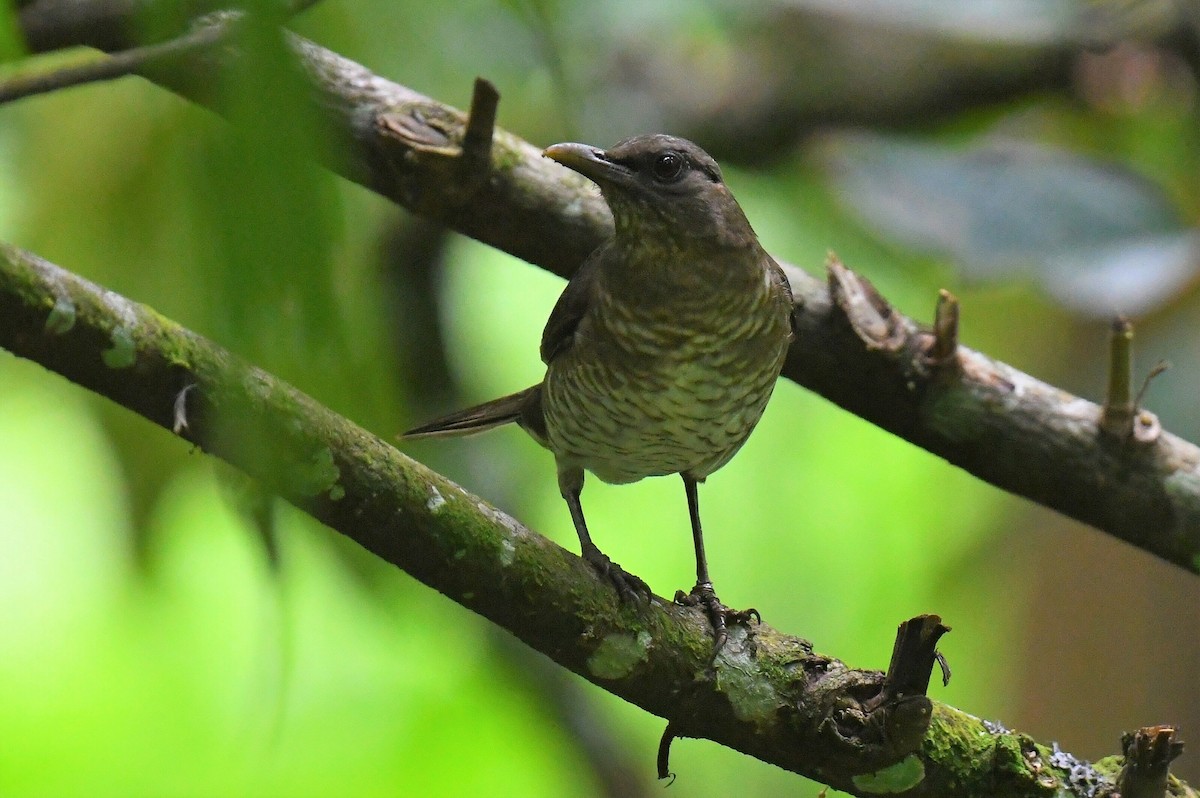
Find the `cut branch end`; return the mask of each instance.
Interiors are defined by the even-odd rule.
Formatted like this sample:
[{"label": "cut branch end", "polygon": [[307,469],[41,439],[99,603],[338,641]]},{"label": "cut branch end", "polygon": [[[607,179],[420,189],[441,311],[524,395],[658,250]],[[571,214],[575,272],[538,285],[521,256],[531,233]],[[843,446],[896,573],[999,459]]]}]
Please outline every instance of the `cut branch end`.
[{"label": "cut branch end", "polygon": [[1110,337],[1110,357],[1108,386],[1100,424],[1102,431],[1114,438],[1125,439],[1130,435],[1135,407],[1132,396],[1132,351],[1133,325],[1126,317],[1118,316],[1113,320]]},{"label": "cut branch end", "polygon": [[1177,729],[1171,726],[1161,725],[1148,727],[1123,735],[1122,744],[1125,762],[1118,776],[1118,788],[1123,798],[1163,798],[1167,793],[1170,763],[1182,753],[1185,744],[1177,738]]},{"label": "cut branch end", "polygon": [[486,172],[491,166],[491,152],[500,93],[491,82],[481,77],[476,77],[473,94],[462,143],[462,157],[470,169]]},{"label": "cut branch end", "polygon": [[1155,414],[1140,409],[1140,404],[1152,380],[1169,366],[1161,360],[1148,374],[1135,398],[1132,392],[1132,357],[1133,325],[1126,317],[1118,316],[1113,321],[1110,339],[1110,363],[1107,395],[1102,409],[1099,427],[1104,434],[1116,441],[1149,444],[1157,440],[1161,432],[1161,426]]},{"label": "cut branch end", "polygon": [[957,297],[945,289],[940,289],[936,307],[932,342],[925,357],[927,364],[934,367],[943,367],[957,363],[959,318],[960,314],[960,305]]}]

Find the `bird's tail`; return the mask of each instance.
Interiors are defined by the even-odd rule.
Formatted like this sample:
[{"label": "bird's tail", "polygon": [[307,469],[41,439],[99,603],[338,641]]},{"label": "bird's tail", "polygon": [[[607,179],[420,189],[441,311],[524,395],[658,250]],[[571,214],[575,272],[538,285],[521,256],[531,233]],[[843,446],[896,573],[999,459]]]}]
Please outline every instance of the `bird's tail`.
[{"label": "bird's tail", "polygon": [[527,389],[449,414],[413,428],[403,433],[402,437],[408,439],[461,436],[485,431],[502,425],[527,419],[531,409],[535,407],[540,411],[540,398],[541,384]]}]

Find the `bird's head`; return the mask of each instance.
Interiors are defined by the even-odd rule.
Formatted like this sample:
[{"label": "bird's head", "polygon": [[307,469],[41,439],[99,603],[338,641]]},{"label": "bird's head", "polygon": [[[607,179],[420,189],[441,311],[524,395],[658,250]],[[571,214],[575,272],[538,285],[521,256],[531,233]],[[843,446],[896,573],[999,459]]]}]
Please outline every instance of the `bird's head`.
[{"label": "bird's head", "polygon": [[543,154],[595,182],[599,187],[613,215],[618,239],[627,235],[663,237],[678,242],[705,241],[738,247],[754,236],[739,206],[725,185],[717,162],[702,149],[688,140],[662,134],[629,137],[608,150],[577,143],[556,144],[547,148]]}]

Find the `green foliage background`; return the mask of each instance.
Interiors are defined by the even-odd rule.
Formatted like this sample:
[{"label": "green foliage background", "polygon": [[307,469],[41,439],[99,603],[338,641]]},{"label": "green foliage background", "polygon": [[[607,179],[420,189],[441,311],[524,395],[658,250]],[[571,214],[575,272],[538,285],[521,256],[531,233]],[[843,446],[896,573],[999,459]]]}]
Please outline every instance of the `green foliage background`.
[{"label": "green foliage background", "polygon": [[[566,716],[613,744],[610,762],[653,791],[653,755],[663,723],[570,676],[552,692],[544,668],[475,616],[352,546],[165,433],[27,362],[0,353],[0,795],[522,795],[598,795],[602,786]],[[223,82],[230,118],[218,118],[138,78],[80,88],[0,108],[0,236],[156,309],[258,363],[386,439],[418,420],[399,354],[423,333],[397,318],[380,255],[389,231],[408,222],[403,211],[313,165],[316,142],[282,46],[266,26],[247,35],[250,63]],[[1078,714],[1046,716],[1022,697],[1028,686],[1051,678],[1028,653],[1044,643],[1069,647],[1071,624],[1043,602],[1043,584],[1068,567],[1092,585],[1135,572],[1108,569],[1112,544],[1003,494],[784,381],[744,453],[701,490],[711,563],[722,597],[858,666],[886,667],[896,623],[916,613],[938,611],[955,630],[944,643],[956,677],[936,698],[1048,737],[1087,757],[1112,752],[1122,728],[1171,720],[1149,683],[1122,710],[1079,699]],[[501,89],[500,124],[537,143],[593,139],[573,81],[597,54],[555,37],[578,7],[516,3],[331,2],[294,21],[303,34],[433,97],[465,107],[474,75],[490,77]],[[963,340],[1027,371],[1101,391],[1103,373],[1071,374],[1072,347],[1101,348],[1100,327],[1081,325],[1025,283],[967,286],[943,262],[880,243],[840,207],[814,158],[801,149],[763,170],[726,166],[728,180],[770,251],[816,273],[831,248],[907,313],[928,319],[939,287],[950,286],[964,299]],[[463,404],[520,388],[540,378],[537,337],[562,281],[476,243],[454,238],[446,254],[441,311]],[[674,479],[613,488],[592,479],[583,496],[596,540],[664,596],[691,585],[693,569],[683,493]],[[546,455],[515,429],[469,440],[410,447],[413,453],[572,550],[577,546]],[[680,740],[673,750],[674,795],[816,795],[820,787],[704,741]],[[975,116],[954,120],[935,135],[951,138],[994,122]],[[700,37],[724,35],[719,14],[691,17]],[[1134,609],[1105,618],[1117,637],[1140,620]],[[1183,612],[1196,610],[1194,584],[1177,582]],[[613,27],[637,24],[633,8],[613,5]],[[1176,579],[1120,548],[1153,581]],[[82,56],[41,57],[41,69]]]}]

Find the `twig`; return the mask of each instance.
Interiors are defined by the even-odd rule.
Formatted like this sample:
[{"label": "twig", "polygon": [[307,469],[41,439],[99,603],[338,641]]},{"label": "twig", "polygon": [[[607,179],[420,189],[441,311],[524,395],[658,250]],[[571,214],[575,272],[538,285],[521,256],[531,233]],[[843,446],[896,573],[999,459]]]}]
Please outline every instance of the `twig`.
[{"label": "twig", "polygon": [[[250,8],[218,0],[189,0],[185,5],[168,0],[21,0],[16,21],[31,51],[40,53],[82,45],[110,53],[122,52],[179,38],[205,16],[216,14],[237,16],[244,13],[231,8]],[[258,10],[282,17],[294,15],[316,4],[320,0],[280,0],[276,5],[259,5]]]},{"label": "twig", "polygon": [[174,40],[118,52],[91,62],[31,75],[19,75],[0,83],[0,105],[26,98],[86,84],[110,80],[137,74],[149,64],[161,59],[184,56],[196,50],[209,47],[221,40],[227,31],[223,26],[204,24]]},{"label": "twig", "polygon": [[1131,432],[1133,415],[1136,409],[1132,397],[1131,381],[1133,325],[1128,319],[1118,316],[1113,320],[1110,338],[1110,358],[1107,393],[1102,412],[1100,427],[1106,434],[1119,439],[1126,439]]},{"label": "twig", "polygon": [[499,93],[492,83],[482,78],[476,78],[471,105],[461,146],[463,158],[472,170],[478,172],[485,172],[491,168],[491,154],[494,131],[499,99]]},{"label": "twig", "polygon": [[958,346],[958,332],[960,309],[958,298],[943,288],[939,293],[933,328],[933,341],[927,356],[929,364],[935,367],[943,367],[957,363],[956,357]]},{"label": "twig", "polygon": [[1139,406],[1152,380],[1168,368],[1162,360],[1148,373],[1136,397],[1132,396],[1132,343],[1134,335],[1133,325],[1128,319],[1119,316],[1113,321],[1110,339],[1110,361],[1108,387],[1099,425],[1101,431],[1120,445],[1132,443],[1143,446],[1154,443],[1161,432],[1161,426],[1156,416]]}]

